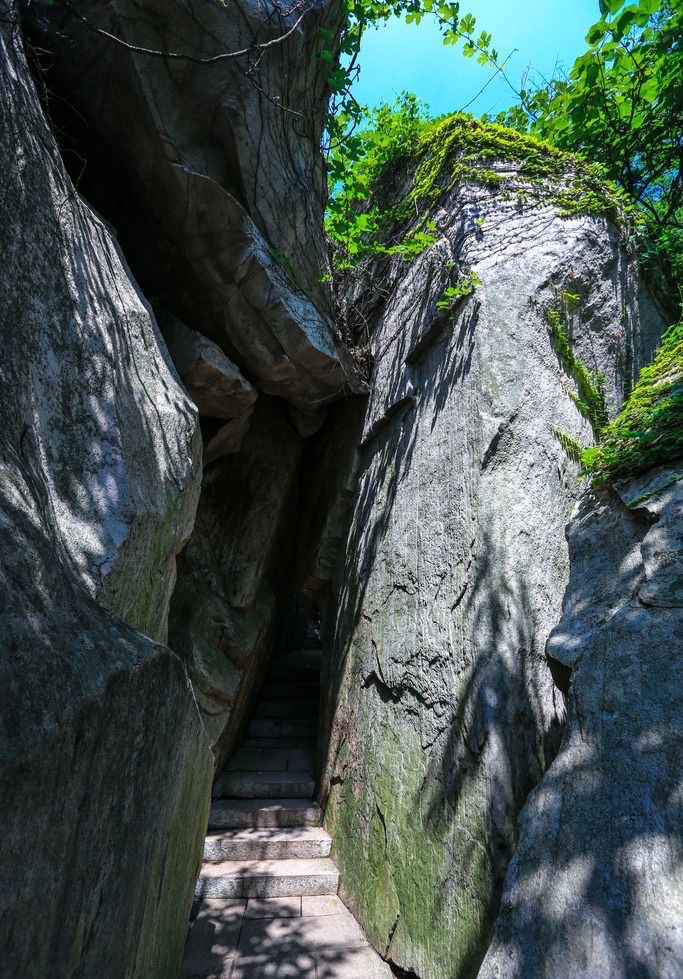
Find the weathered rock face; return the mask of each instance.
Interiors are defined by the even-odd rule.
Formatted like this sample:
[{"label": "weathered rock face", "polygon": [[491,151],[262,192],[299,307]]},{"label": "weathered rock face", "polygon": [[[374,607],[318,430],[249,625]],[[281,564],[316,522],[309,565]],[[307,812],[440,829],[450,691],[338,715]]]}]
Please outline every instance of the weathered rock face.
[{"label": "weathered rock face", "polygon": [[[72,138],[85,165],[80,179],[89,198],[115,224],[127,256],[156,307],[177,368],[201,414],[207,485],[192,553],[182,567],[172,643],[187,660],[219,764],[235,735],[272,635],[275,582],[260,571],[274,554],[270,544],[261,552],[260,530],[251,540],[232,519],[225,528],[216,517],[237,511],[249,527],[262,518],[263,504],[251,487],[264,473],[272,484],[263,497],[274,504],[277,525],[295,474],[298,438],[286,422],[283,444],[278,446],[279,424],[268,437],[261,427],[250,441],[248,434],[261,393],[286,400],[292,423],[301,437],[311,436],[324,421],[328,405],[361,385],[333,326],[328,289],[323,283],[326,254],[322,225],[326,181],[319,146],[326,108],[328,67],[317,56],[325,28],[334,36],[344,15],[340,0],[309,0],[286,11],[279,3],[222,4],[209,0],[194,3],[124,0],[68,4],[59,1],[51,6],[24,3],[25,20],[45,58],[47,90],[58,95],[51,103],[66,150]],[[221,572],[251,580],[255,567],[258,585],[243,606],[224,594]],[[227,555],[214,568],[206,554]],[[272,522],[266,516],[262,532],[269,538]]]},{"label": "weathered rock face", "polygon": [[174,317],[168,316],[162,320],[161,325],[170,354],[187,391],[195,403],[201,415],[220,419],[235,419],[249,411],[257,397],[256,391],[218,346],[196,331],[190,330]]},{"label": "weathered rock face", "polygon": [[172,651],[137,632],[163,638],[176,553],[191,530],[198,491],[200,446],[195,412],[177,381],[148,307],[144,304],[106,227],[78,196],[66,175],[28,73],[14,4],[0,4],[0,250],[2,254],[0,380],[3,392],[0,452],[0,781],[3,851],[0,875],[0,940],[4,972],[19,976],[171,977],[177,969],[206,818],[211,758],[184,668]]},{"label": "weathered rock face", "polygon": [[679,693],[683,679],[683,563],[683,473],[663,469],[618,488],[618,493],[584,497],[568,529],[571,571],[562,620],[550,637],[548,650],[569,688],[568,723],[560,753],[525,805],[521,817],[519,847],[510,865],[493,941],[479,975],[480,979],[581,979],[649,976],[673,979],[683,973],[683,884],[681,858],[683,726]]},{"label": "weathered rock face", "polygon": [[[327,94],[326,68],[317,56],[321,26],[336,31],[342,15],[341,3],[312,0],[285,12],[279,4],[249,2],[238,7],[202,0],[190,5],[153,0],[141,6],[133,0],[26,6],[27,14],[41,46],[51,51],[50,85],[89,122],[79,150],[89,158],[85,178],[94,201],[106,214],[113,214],[134,267],[145,268],[145,289],[193,328],[214,340],[264,391],[305,407],[341,396],[353,377],[351,362],[333,333],[322,277],[326,260],[322,226],[325,184],[319,145]],[[139,47],[170,56],[140,53]],[[105,30],[119,42],[97,32]]]},{"label": "weathered rock face", "polygon": [[283,536],[292,514],[294,484],[301,454],[301,440],[277,402],[261,398],[240,450],[207,467],[194,533],[179,562],[179,577],[172,607],[169,635],[171,646],[186,659],[204,721],[216,755],[216,768],[220,768],[233,747],[272,643]]},{"label": "weathered rock face", "polygon": [[[363,922],[373,943],[400,967],[425,979],[472,976],[485,952],[505,870],[517,840],[517,817],[527,796],[553,758],[564,713],[563,697],[553,684],[543,650],[551,628],[557,623],[569,569],[563,528],[579,494],[575,464],[565,456],[554,429],[588,444],[591,429],[569,394],[575,384],[562,367],[549,336],[547,312],[561,307],[563,291],[579,297],[568,326],[575,351],[589,368],[605,374],[609,403],[621,403],[625,380],[655,343],[663,323],[639,287],[614,230],[600,218],[562,218],[537,187],[537,204],[525,207],[515,192],[514,164],[499,164],[506,176],[500,192],[462,183],[447,194],[433,215],[439,240],[410,266],[396,258],[383,272],[384,301],[373,320],[374,383],[362,437],[357,494],[345,561],[337,580],[329,711],[331,738],[323,793],[329,793],[326,821],[333,834],[346,899]],[[483,284],[448,315],[436,308],[445,286],[466,272],[477,273]]]}]

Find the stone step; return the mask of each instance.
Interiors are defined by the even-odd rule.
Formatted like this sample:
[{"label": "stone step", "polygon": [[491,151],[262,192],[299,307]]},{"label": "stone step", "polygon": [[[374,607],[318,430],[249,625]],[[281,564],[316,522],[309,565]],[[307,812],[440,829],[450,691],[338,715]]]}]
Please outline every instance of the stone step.
[{"label": "stone step", "polygon": [[290,719],[298,719],[303,720],[317,718],[319,711],[319,704],[317,698],[308,700],[299,699],[295,700],[284,698],[277,700],[261,700],[256,706],[253,716],[257,718]]},{"label": "stone step", "polygon": [[214,801],[211,807],[209,821],[209,829],[238,829],[251,827],[270,828],[301,827],[308,826],[319,827],[322,822],[322,811],[318,804],[309,799],[290,798],[277,800],[267,799],[230,799]]},{"label": "stone step", "polygon": [[261,718],[254,718],[249,723],[247,730],[247,737],[289,738],[294,737],[311,738],[316,734],[317,724],[314,720],[296,720]]},{"label": "stone step", "polygon": [[313,796],[315,789],[315,781],[310,773],[300,772],[254,772],[224,771],[216,780],[213,790],[213,798],[264,799],[295,798],[307,798]]},{"label": "stone step", "polygon": [[209,832],[205,840],[204,861],[246,861],[324,858],[330,855],[331,837],[324,829],[316,827],[298,827],[289,829],[271,828],[255,828]]},{"label": "stone step", "polygon": [[320,649],[316,650],[303,650],[274,659],[271,663],[267,676],[267,683],[282,681],[290,683],[302,681],[309,682],[319,678],[322,655]]},{"label": "stone step", "polygon": [[284,681],[267,683],[263,689],[262,694],[263,699],[268,700],[319,700],[320,688],[319,682],[317,680],[313,682],[301,683],[292,683]]},{"label": "stone step", "polygon": [[281,897],[305,895],[336,895],[339,881],[339,870],[330,858],[314,859],[298,859],[251,861],[224,861],[204,864],[197,882],[196,896],[200,898],[226,898]]},{"label": "stone step", "polygon": [[239,771],[244,772],[257,771],[262,772],[271,771],[308,772],[313,772],[314,756],[312,748],[279,748],[248,747],[242,746],[229,760],[225,767],[225,771]]},{"label": "stone step", "polygon": [[316,743],[314,739],[310,737],[259,737],[247,737],[239,746],[238,750],[247,749],[265,749],[270,752],[277,750],[309,750],[313,751]]}]

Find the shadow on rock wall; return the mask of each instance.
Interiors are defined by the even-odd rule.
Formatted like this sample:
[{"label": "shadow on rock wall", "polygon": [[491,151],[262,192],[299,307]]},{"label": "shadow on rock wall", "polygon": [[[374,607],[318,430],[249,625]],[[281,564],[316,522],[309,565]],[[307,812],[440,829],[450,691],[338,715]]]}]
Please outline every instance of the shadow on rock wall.
[{"label": "shadow on rock wall", "polygon": [[0,782],[3,853],[0,869],[0,939],[3,972],[9,975],[117,979],[123,975],[167,979],[177,971],[206,822],[211,771],[210,753],[183,664],[168,648],[144,636],[164,637],[176,554],[191,530],[199,486],[199,440],[195,412],[175,378],[149,308],[143,303],[110,234],[75,192],[67,177],[28,72],[14,4],[3,3],[0,24],[0,196],[3,273],[0,280],[1,342],[0,349],[0,692]]},{"label": "shadow on rock wall", "polygon": [[509,870],[493,942],[480,973],[481,979],[533,979],[551,975],[560,979],[636,977],[673,979],[683,969],[681,797],[683,731],[677,693],[683,680],[681,530],[681,486],[666,469],[620,488],[620,496],[587,497],[568,529],[573,567],[562,620],[549,641],[549,654],[564,665],[571,680],[568,723],[560,754],[529,799],[520,817],[520,844]]}]

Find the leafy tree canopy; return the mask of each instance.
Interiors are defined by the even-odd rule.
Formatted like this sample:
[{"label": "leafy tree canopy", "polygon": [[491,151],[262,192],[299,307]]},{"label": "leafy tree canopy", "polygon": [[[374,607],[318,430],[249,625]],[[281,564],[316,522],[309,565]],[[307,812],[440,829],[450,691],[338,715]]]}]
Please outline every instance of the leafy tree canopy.
[{"label": "leafy tree canopy", "polygon": [[547,139],[557,146],[603,164],[608,175],[619,184],[642,209],[654,248],[649,250],[663,255],[669,266],[669,275],[681,302],[680,285],[683,278],[683,7],[680,0],[640,0],[636,4],[621,0],[600,0],[601,19],[591,27],[586,37],[589,49],[575,61],[568,77],[554,79],[542,87],[520,91],[520,103],[497,120]]}]

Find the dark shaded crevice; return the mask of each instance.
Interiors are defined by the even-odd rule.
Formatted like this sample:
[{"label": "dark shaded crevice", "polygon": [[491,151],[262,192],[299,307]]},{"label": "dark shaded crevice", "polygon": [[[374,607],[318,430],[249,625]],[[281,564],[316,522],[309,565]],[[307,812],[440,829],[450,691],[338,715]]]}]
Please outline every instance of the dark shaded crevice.
[{"label": "dark shaded crevice", "polygon": [[397,703],[401,700],[402,692],[396,692],[384,682],[379,677],[375,671],[372,671],[366,678],[363,684],[364,689],[374,688],[383,702],[386,703],[388,702]]},{"label": "dark shaded crevice", "polygon": [[564,695],[568,695],[572,680],[572,668],[551,656],[547,655],[547,662],[555,685]]},{"label": "dark shaded crevice", "polygon": [[423,979],[418,974],[411,970],[405,970],[401,968],[394,963],[388,960],[388,964],[394,976],[398,979]]},{"label": "dark shaded crevice", "polygon": [[413,409],[416,403],[416,398],[411,395],[407,395],[401,398],[387,409],[385,413],[374,423],[360,444],[360,448],[364,449],[375,439],[377,435],[393,421],[398,416],[404,417],[407,412]]}]

